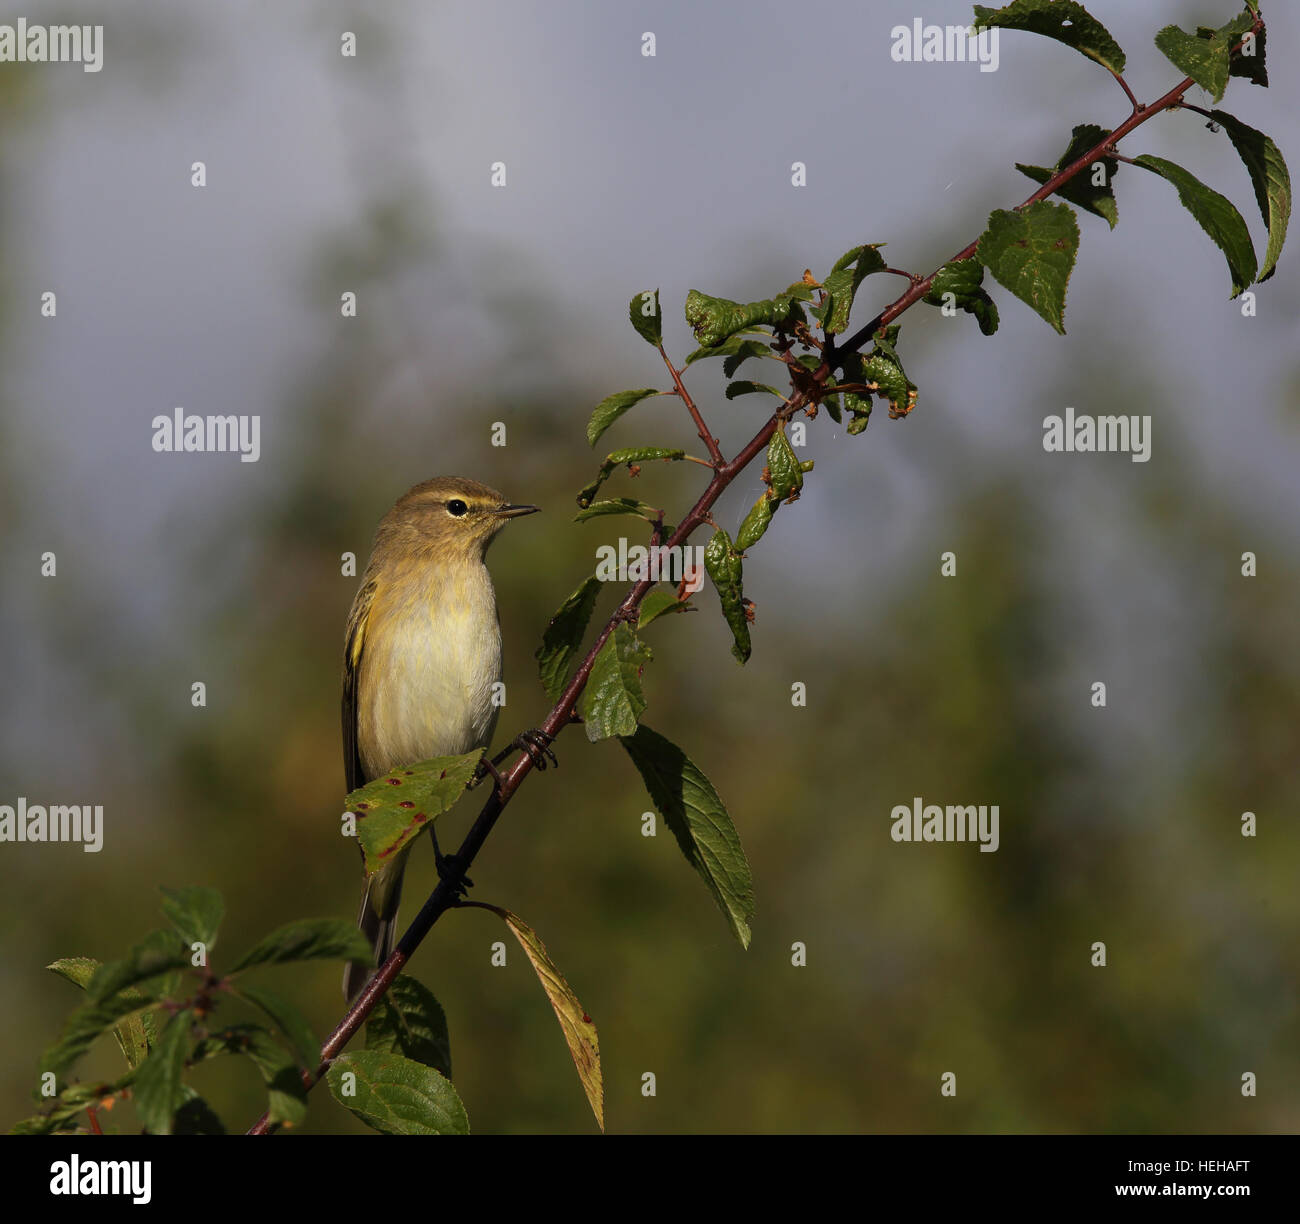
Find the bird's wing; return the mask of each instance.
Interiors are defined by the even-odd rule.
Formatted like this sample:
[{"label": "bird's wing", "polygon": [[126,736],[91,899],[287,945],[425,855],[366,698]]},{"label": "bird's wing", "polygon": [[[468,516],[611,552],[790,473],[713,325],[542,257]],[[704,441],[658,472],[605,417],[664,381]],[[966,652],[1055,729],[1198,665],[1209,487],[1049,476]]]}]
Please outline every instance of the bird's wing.
[{"label": "bird's wing", "polygon": [[353,602],[349,615],[346,630],[342,706],[342,720],[345,774],[348,793],[363,785],[365,781],[358,743],[358,704],[368,618],[378,585],[377,580],[371,579],[360,588]]}]

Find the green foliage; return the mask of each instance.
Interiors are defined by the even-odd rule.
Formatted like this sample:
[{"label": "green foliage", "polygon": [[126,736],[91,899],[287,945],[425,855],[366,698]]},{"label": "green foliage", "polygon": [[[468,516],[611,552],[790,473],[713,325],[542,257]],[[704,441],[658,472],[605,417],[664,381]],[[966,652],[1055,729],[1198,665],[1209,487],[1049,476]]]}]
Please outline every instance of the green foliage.
[{"label": "green foliage", "polygon": [[[1103,154],[1082,171],[1057,188],[1055,194],[1087,211],[1105,219],[1112,230],[1118,222],[1118,211],[1113,189],[1113,181],[1119,164],[1114,157]],[[1070,165],[1090,149],[1096,147],[1109,134],[1108,130],[1093,124],[1084,124],[1073,127],[1071,141],[1052,169],[1017,163],[1016,168],[1040,184],[1044,184],[1057,173]],[[1105,171],[1103,184],[1094,184],[1092,169],[1098,161],[1102,163]]]},{"label": "green foliage", "polygon": [[644,388],[619,392],[605,398],[594,409],[587,427],[587,438],[590,445],[594,446],[605,431],[620,417],[643,399],[662,394],[657,388]]},{"label": "green foliage", "polygon": [[1117,74],[1122,73],[1126,62],[1125,54],[1106,29],[1083,5],[1072,0],[1015,0],[997,10],[976,3],[974,10],[976,25],[1028,31],[1054,39],[1074,48]]},{"label": "green foliage", "polygon": [[[434,758],[403,769],[395,770],[350,793],[345,801],[348,810],[356,814],[357,838],[363,853],[367,874],[372,874],[410,846],[432,820],[455,805],[475,776],[482,753],[472,752],[467,754]],[[369,961],[369,953],[359,959]]]},{"label": "green foliage", "polygon": [[985,269],[979,259],[972,258],[948,263],[938,270],[924,299],[927,303],[942,308],[948,295],[952,298],[952,305],[974,315],[982,333],[987,336],[995,333],[999,324],[999,317],[995,303],[981,286]]},{"label": "green foliage", "polygon": [[579,492],[577,499],[578,506],[584,509],[591,505],[597,491],[618,466],[627,465],[630,471],[638,464],[655,460],[670,461],[682,460],[685,456],[685,451],[679,448],[651,446],[626,448],[610,453],[603,462],[596,478]]},{"label": "green foliage", "polygon": [[542,642],[535,653],[543,686],[552,701],[558,700],[567,685],[569,664],[579,645],[588,625],[597,597],[603,585],[594,575],[586,578],[559,608],[551,619],[544,633]]},{"label": "green foliage", "polygon": [[733,822],[709,779],[674,743],[643,724],[633,734],[620,740],[642,777],[653,802],[673,833],[684,856],[703,879],[741,946],[747,948],[751,937],[750,925],[754,915],[754,897],[750,869]]},{"label": "green foliage", "polygon": [[718,529],[705,548],[705,568],[718,593],[724,617],[732,632],[734,641],[732,652],[740,663],[746,662],[752,652],[746,601],[743,596],[743,563],[741,554],[724,530]]},{"label": "green foliage", "polygon": [[1135,158],[1133,162],[1168,180],[1177,188],[1179,199],[1225,255],[1232,279],[1232,298],[1236,298],[1255,278],[1257,267],[1253,245],[1244,220],[1230,201],[1203,183],[1184,168],[1162,158],[1144,154]]},{"label": "green foliage", "polygon": [[1066,290],[1077,252],[1079,236],[1077,222],[1071,209],[1066,204],[1052,204],[1044,199],[1022,210],[995,210],[989,217],[988,227],[979,242],[978,255],[998,282],[1028,304],[1060,333],[1064,334],[1063,318]]},{"label": "green foliage", "polygon": [[645,627],[664,614],[693,611],[695,607],[686,600],[679,600],[674,592],[660,587],[654,587],[641,602],[637,625],[638,630]]},{"label": "green foliage", "polygon": [[646,705],[640,680],[645,665],[653,658],[650,649],[638,640],[626,623],[620,623],[606,640],[593,663],[583,695],[582,711],[587,737],[592,742],[618,735],[632,734]]},{"label": "green foliage", "polygon": [[798,302],[801,287],[793,286],[784,294],[771,299],[742,304],[718,297],[710,297],[694,289],[688,293],[685,305],[685,316],[701,347],[713,348],[736,333],[750,331],[763,324],[778,330],[790,330],[796,323],[806,321]]},{"label": "green foliage", "polygon": [[1284,244],[1290,216],[1292,193],[1288,168],[1279,148],[1269,137],[1224,111],[1216,110],[1211,113],[1228,135],[1249,173],[1259,209],[1268,229],[1268,240],[1257,278],[1260,282],[1267,280],[1274,274],[1277,260]]},{"label": "green foliage", "polygon": [[418,980],[400,973],[370,1015],[366,1028],[366,1049],[382,1052],[392,1051],[433,1068],[448,1079],[452,1078],[450,1040],[444,1011],[433,993]]},{"label": "green foliage", "polygon": [[629,305],[629,316],[633,327],[642,338],[656,347],[662,343],[662,311],[659,299],[659,289],[635,294]]},{"label": "green foliage", "polygon": [[1222,100],[1230,74],[1230,49],[1251,26],[1254,19],[1250,12],[1243,12],[1217,30],[1202,28],[1195,34],[1190,34],[1174,25],[1163,27],[1155,37],[1155,45],[1176,67],[1208,92],[1216,103]]},{"label": "green foliage", "polygon": [[863,279],[871,273],[884,270],[887,265],[877,249],[880,244],[868,244],[853,248],[838,260],[823,283],[826,298],[820,306],[811,308],[811,312],[823,325],[824,331],[829,334],[840,334],[847,330],[854,298]]},{"label": "green foliage", "polygon": [[326,1079],[333,1097],[369,1126],[382,1133],[416,1135],[469,1134],[469,1124],[465,1107],[450,1082],[434,1068],[391,1050],[366,1050],[340,1055],[329,1067]]}]

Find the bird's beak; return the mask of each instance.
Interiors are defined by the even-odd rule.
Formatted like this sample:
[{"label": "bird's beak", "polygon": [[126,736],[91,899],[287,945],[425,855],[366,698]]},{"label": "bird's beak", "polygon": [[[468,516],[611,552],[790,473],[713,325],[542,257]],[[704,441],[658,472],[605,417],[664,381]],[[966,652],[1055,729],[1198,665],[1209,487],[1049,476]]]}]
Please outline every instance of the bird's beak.
[{"label": "bird's beak", "polygon": [[542,508],[535,505],[511,505],[507,504],[497,508],[493,513],[499,518],[513,518],[537,512]]}]

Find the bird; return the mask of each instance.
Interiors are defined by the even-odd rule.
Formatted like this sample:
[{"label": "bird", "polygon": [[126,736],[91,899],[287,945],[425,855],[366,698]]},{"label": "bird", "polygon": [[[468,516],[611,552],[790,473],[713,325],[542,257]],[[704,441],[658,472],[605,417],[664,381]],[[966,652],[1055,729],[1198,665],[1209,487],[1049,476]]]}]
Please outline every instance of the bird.
[{"label": "bird", "polygon": [[[502,674],[500,629],[494,589],[484,558],[490,543],[511,519],[537,512],[535,504],[510,504],[501,493],[476,481],[456,476],[438,476],[418,484],[402,495],[379,523],[371,554],[346,620],[341,721],[348,793],[386,773],[431,758],[487,750],[500,712],[495,697]],[[357,925],[372,944],[375,967],[385,962],[393,947],[408,846],[366,880]],[[374,969],[353,961],[344,974],[344,993],[352,1001]]]}]

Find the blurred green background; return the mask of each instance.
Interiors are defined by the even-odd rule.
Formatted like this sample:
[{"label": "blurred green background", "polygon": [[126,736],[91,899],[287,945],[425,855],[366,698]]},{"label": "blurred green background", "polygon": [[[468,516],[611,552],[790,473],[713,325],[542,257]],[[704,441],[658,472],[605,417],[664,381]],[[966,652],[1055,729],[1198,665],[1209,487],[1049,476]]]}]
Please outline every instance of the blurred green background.
[{"label": "blurred green background", "polygon": [[[7,681],[0,800],[103,804],[105,849],[0,844],[1,1100],[10,1123],[29,1112],[39,1054],[77,998],[44,964],[74,953],[111,959],[157,922],[158,884],[208,883],[228,901],[216,964],[293,917],[355,913],[357,852],[337,835],[343,788],[338,710],[343,623],[357,583],[339,575],[342,552],[365,559],[377,519],[416,480],[455,471],[545,507],[492,546],[509,690],[499,742],[546,713],[532,655],[548,617],[628,520],[572,524],[573,498],[596,466],[582,432],[596,400],[664,377],[625,319],[633,292],[661,286],[672,354],[690,351],[679,305],[689,287],[748,300],[769,294],[859,242],[888,240],[891,263],[928,271],[1029,190],[1012,162],[1052,163],[1077,121],[1119,122],[1124,100],[1107,75],[1061,46],[1004,35],[1000,71],[889,62],[889,29],[912,5],[813,4],[798,16],[814,43],[830,28],[861,65],[827,90],[792,55],[775,5],[664,6],[634,19],[589,5],[394,5],[363,21],[327,4],[210,12],[193,3],[114,6],[101,74],[31,64],[0,69],[1,662]],[[654,625],[645,721],[685,747],[727,801],[750,856],[759,903],[752,947],[743,953],[671,838],[639,835],[647,797],[622,751],[566,732],[557,771],[529,778],[474,867],[475,898],[508,906],[536,928],[600,1029],[610,1131],[1294,1131],[1300,1123],[1297,1000],[1300,841],[1294,794],[1300,702],[1295,253],[1288,251],[1250,319],[1229,301],[1222,259],[1156,178],[1121,168],[1119,229],[1087,216],[1062,339],[995,285],[1004,329],[986,341],[969,318],[905,315],[901,351],[921,394],[915,415],[849,439],[821,414],[802,452],[817,468],[746,563],[747,593],[757,604],[753,660],[738,668],[711,590],[698,613]],[[448,1011],[457,1084],[476,1132],[590,1132],[593,1124],[547,1001],[512,940],[506,969],[489,966],[497,920],[465,911],[441,921],[410,966]],[[1153,460],[1043,453],[1042,419],[1065,407],[1153,416]],[[154,454],[149,420],[181,403],[189,411],[261,414],[262,459]],[[1232,4],[1094,5],[1129,52],[1138,95],[1156,96],[1175,78],[1149,42],[1159,24],[1226,21]],[[1298,156],[1294,13],[1270,21],[1271,92],[1235,83],[1224,104]],[[1131,147],[1180,159],[1235,198],[1263,249],[1248,185],[1226,141],[1181,116],[1153,121]],[[892,843],[890,809],[924,801],[1000,805],[1001,849]],[[756,398],[728,402],[708,361],[690,379],[725,450],[744,443],[768,408]],[[223,1061],[193,1080],[232,1130],[263,1108],[253,1068]],[[693,431],[671,399],[643,402],[601,442],[692,444]],[[324,1034],[342,1012],[336,966],[299,966],[278,979]],[[681,514],[702,488],[701,470],[680,464],[609,485]],[[313,1093],[307,1132],[365,1131],[321,1089]],[[724,499],[717,520],[733,530],[759,489],[756,470]],[[435,879],[430,852],[413,856],[406,915]],[[111,1039],[81,1064],[86,1076],[118,1073]],[[473,819],[468,802],[445,818],[444,846]],[[926,20],[965,21],[968,6],[934,2]],[[856,320],[898,290],[878,277]],[[358,30],[360,57],[339,57],[340,31]],[[805,194],[788,186],[792,160],[811,167]],[[360,318],[339,318],[342,291],[358,293]],[[59,292],[57,320],[38,317],[44,290]],[[208,162],[209,187],[188,185],[193,160]],[[495,160],[510,168],[505,191],[487,186]],[[645,27],[659,35],[655,61],[639,55]],[[1242,552],[1259,555],[1259,577],[1241,577]]]}]

